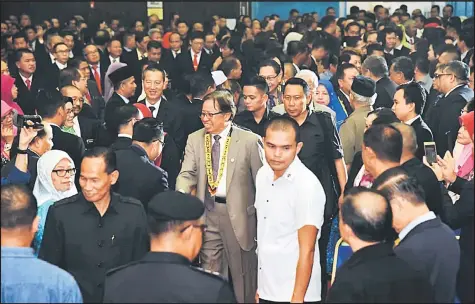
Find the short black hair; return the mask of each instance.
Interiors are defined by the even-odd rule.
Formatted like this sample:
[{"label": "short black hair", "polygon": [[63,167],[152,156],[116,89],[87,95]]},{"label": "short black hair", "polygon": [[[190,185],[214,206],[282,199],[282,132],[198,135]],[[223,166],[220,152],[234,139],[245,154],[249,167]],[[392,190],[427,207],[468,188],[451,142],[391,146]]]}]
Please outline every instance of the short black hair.
[{"label": "short black hair", "polygon": [[324,30],[329,27],[329,26],[335,22],[336,22],[336,18],[335,16],[327,15],[323,17],[322,17],[320,21],[320,27]]},{"label": "short black hair", "polygon": [[115,120],[115,125],[109,126],[113,129],[118,133],[120,128],[130,122],[132,118],[137,117],[137,116],[139,112],[138,108],[130,104],[126,104],[115,109],[114,112],[114,117],[118,119]]},{"label": "short black hair", "polygon": [[228,77],[233,69],[236,69],[238,66],[239,59],[237,57],[233,56],[229,56],[225,58],[224,58],[218,68],[220,70],[224,73],[226,77]]},{"label": "short black hair", "polygon": [[282,116],[278,116],[274,117],[268,121],[266,123],[264,127],[264,132],[265,136],[264,137],[267,135],[267,131],[268,129],[277,130],[284,130],[293,129],[295,134],[296,143],[299,143],[301,141],[300,128],[297,122],[292,118],[288,116],[284,115]]},{"label": "short black hair", "polygon": [[374,152],[379,160],[394,162],[399,163],[401,158],[403,145],[401,132],[393,126],[384,124],[379,125],[379,124],[373,125],[364,133],[363,140],[365,147],[371,148]]},{"label": "short black hair", "polygon": [[36,102],[37,114],[45,118],[53,118],[56,114],[59,108],[64,107],[68,99],[65,97],[58,91],[54,89],[40,89],[36,97]]},{"label": "short black hair", "polygon": [[440,6],[438,5],[432,5],[431,9],[435,9],[433,8],[437,9],[437,11],[440,15]]},{"label": "short black hair", "polygon": [[193,98],[194,97],[200,97],[204,94],[205,94],[209,87],[211,87],[215,85],[215,83],[210,73],[202,71],[197,71],[199,72],[194,73],[189,76],[190,92]]},{"label": "short black hair", "polygon": [[162,44],[158,41],[156,41],[152,40],[148,42],[147,47],[147,51],[149,51],[153,48],[158,49],[162,49]]},{"label": "short black hair", "polygon": [[386,44],[386,37],[388,34],[395,33],[393,34],[397,35],[396,29],[394,27],[390,26],[385,26],[383,30],[379,32],[378,37],[378,42],[379,42],[384,45]]},{"label": "short black hair", "polygon": [[319,37],[314,40],[312,44],[312,50],[320,48],[322,48],[326,50],[328,50],[328,45],[326,39]]},{"label": "short black hair", "polygon": [[367,116],[374,115],[377,117],[373,120],[372,125],[385,124],[397,123],[400,122],[400,121],[392,110],[388,108],[383,107],[379,107],[368,113]]},{"label": "short black hair", "polygon": [[[385,240],[392,231],[392,211],[388,200],[379,192],[375,190],[362,187],[355,187],[348,190],[345,194],[345,196],[340,210],[342,222],[350,227],[355,235],[362,241],[371,242],[381,242]],[[370,208],[371,212],[362,212],[358,206],[363,203],[355,203],[361,195],[374,197],[371,202],[372,204],[380,202],[384,204],[384,209],[376,208]]]},{"label": "short black hair", "polygon": [[148,36],[148,34],[144,32],[135,32],[135,38],[137,43],[141,43],[142,42],[144,38]]},{"label": "short black hair", "polygon": [[61,45],[63,45],[69,48],[64,42],[58,42],[60,43],[56,43],[53,47],[52,49],[55,53],[57,48],[57,47]]},{"label": "short black hair", "polygon": [[196,39],[200,39],[204,40],[205,38],[204,33],[202,32],[198,32],[195,31],[191,32],[189,36],[189,40],[192,41]]},{"label": "short black hair", "polygon": [[407,81],[413,80],[414,76],[414,65],[410,57],[402,56],[394,59],[393,58],[392,64],[393,70],[396,72],[400,72],[404,75],[404,79]]},{"label": "short black hair", "polygon": [[308,45],[301,41],[290,41],[288,45],[287,46],[287,54],[291,57],[297,56],[299,54],[306,53],[310,53],[310,51],[308,47]]},{"label": "short black hair", "polygon": [[263,92],[264,94],[268,94],[269,89],[266,80],[262,77],[257,75],[252,77],[247,81],[245,81],[243,87],[247,86],[251,86],[255,87],[259,90]]},{"label": "short black hair", "polygon": [[416,15],[415,17],[414,15],[414,20],[419,19],[417,18],[421,19],[421,22],[425,24],[426,20],[426,17],[423,15]]},{"label": "short black hair", "polygon": [[429,74],[430,66],[430,62],[427,57],[419,56],[416,60],[415,64],[415,68],[417,68],[421,73],[425,74]]},{"label": "short black hair", "polygon": [[117,169],[117,162],[116,155],[112,149],[105,147],[94,147],[94,148],[86,150],[86,151],[83,157],[83,161],[87,158],[102,158],[104,161],[106,166],[106,170],[107,174],[111,174],[113,172]]},{"label": "short black hair", "polygon": [[60,31],[59,35],[64,38],[64,37],[68,36],[72,36],[74,38],[75,36],[73,32],[71,31],[65,30],[61,30],[63,31]]},{"label": "short black hair", "polygon": [[362,28],[361,24],[355,21],[352,22],[351,22],[345,27],[345,31],[348,32],[349,28],[353,26],[358,26],[360,32],[361,32],[361,28]]},{"label": "short black hair", "polygon": [[28,53],[34,55],[34,53],[30,50],[26,48],[20,48],[22,49],[15,50],[14,54],[15,62],[19,62],[21,59],[23,55],[23,54]]},{"label": "short black hair", "polygon": [[425,104],[426,100],[426,92],[424,88],[418,83],[413,81],[407,84],[404,84],[398,87],[396,91],[399,90],[403,90],[404,94],[404,97],[406,101],[406,104],[409,104],[414,103],[415,107],[415,110],[416,114],[420,115]]},{"label": "short black hair", "polygon": [[401,168],[397,168],[392,170],[388,170],[381,175],[373,186],[373,188],[378,189],[386,198],[390,203],[395,197],[400,197],[411,203],[415,205],[425,204],[426,195],[422,187],[418,181],[416,177],[407,175],[409,174]]},{"label": "short black hair", "polygon": [[23,32],[19,32],[15,34],[12,37],[12,43],[14,43],[16,39],[21,39],[22,37],[25,41],[26,43],[28,40],[26,34]]},{"label": "short black hair", "polygon": [[276,75],[278,75],[282,72],[281,67],[277,62],[271,59],[270,59],[263,61],[259,66],[259,70],[264,67],[265,67],[269,66],[273,68]]},{"label": "short black hair", "polygon": [[459,41],[464,41],[467,46],[469,49],[474,47],[474,36],[473,31],[463,30],[459,35]]},{"label": "short black hair", "polygon": [[1,190],[1,229],[13,229],[22,227],[26,228],[30,228],[37,214],[37,202],[30,189],[28,189],[25,185],[13,184],[8,185],[2,185]]},{"label": "short black hair", "polygon": [[59,72],[59,84],[58,88],[60,89],[68,85],[72,85],[72,81],[79,81],[81,77],[81,75],[78,69],[74,67],[67,67]]},{"label": "short black hair", "polygon": [[367,47],[367,56],[371,56],[375,51],[379,51],[384,52],[384,48],[381,44],[377,43],[372,43],[374,44],[369,44]]},{"label": "short black hair", "polygon": [[133,129],[133,135],[132,139],[136,141],[143,142],[147,144],[151,144],[151,143],[161,139],[164,134],[163,128],[163,124],[156,119],[152,117],[147,117],[149,118],[144,118],[134,124]]},{"label": "short black hair", "polygon": [[289,15],[291,15],[295,13],[299,14],[299,11],[296,9],[294,8],[290,10]]},{"label": "short black hair", "polygon": [[105,45],[111,38],[109,32],[105,30],[97,30],[93,38],[94,43],[98,45]]},{"label": "short black hair", "polygon": [[345,74],[345,71],[349,69],[357,69],[356,66],[347,62],[343,63],[340,62],[335,74],[335,78],[336,80],[343,79]]},{"label": "short black hair", "polygon": [[296,85],[301,86],[304,92],[304,93],[306,97],[309,93],[309,87],[306,81],[300,78],[293,77],[293,78],[288,79],[284,85],[283,90],[284,93],[286,88],[289,85]]}]

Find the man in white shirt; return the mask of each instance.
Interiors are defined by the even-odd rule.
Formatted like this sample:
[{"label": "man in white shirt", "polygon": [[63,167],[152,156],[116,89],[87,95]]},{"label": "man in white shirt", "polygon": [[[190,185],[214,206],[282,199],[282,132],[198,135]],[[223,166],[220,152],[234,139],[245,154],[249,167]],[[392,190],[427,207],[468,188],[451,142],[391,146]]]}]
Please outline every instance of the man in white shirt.
[{"label": "man in white shirt", "polygon": [[303,164],[297,156],[303,144],[300,140],[300,133],[298,124],[292,118],[281,116],[272,119],[266,128],[264,140],[264,149],[267,162],[259,171],[256,178],[256,198],[255,205],[257,212],[257,220],[258,288],[255,301],[260,303],[273,302],[290,302],[297,303],[321,301],[321,272],[319,258],[319,249],[316,245],[320,235],[319,231],[323,223],[324,208],[326,200],[324,190],[316,176]]},{"label": "man in white shirt", "polygon": [[120,58],[122,54],[122,45],[120,40],[115,38],[108,43],[107,49],[109,54],[110,65],[111,64],[120,62]]}]

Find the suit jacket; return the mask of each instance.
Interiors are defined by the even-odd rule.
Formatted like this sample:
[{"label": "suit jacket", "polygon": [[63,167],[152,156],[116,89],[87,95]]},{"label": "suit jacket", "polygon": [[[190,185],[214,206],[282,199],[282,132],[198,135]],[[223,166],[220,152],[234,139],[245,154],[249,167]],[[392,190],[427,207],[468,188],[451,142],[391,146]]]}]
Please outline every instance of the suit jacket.
[{"label": "suit jacket", "polygon": [[404,56],[408,57],[410,53],[410,49],[406,47],[403,46],[401,49],[401,50],[394,49],[394,58],[395,58],[399,57]]},{"label": "suit jacket", "polygon": [[435,218],[417,225],[400,241],[399,245],[395,247],[394,251],[398,257],[407,262],[412,268],[425,274],[433,288],[434,294],[435,303],[452,303],[456,295],[456,289],[457,273],[459,269],[460,257],[460,252],[459,245],[454,236],[454,232],[438,218]]},{"label": "suit jacket", "polygon": [[433,140],[433,136],[431,130],[421,117],[418,117],[411,125],[415,131],[417,139],[417,143],[418,147],[416,153],[416,157],[421,160],[422,160],[425,153],[424,146],[424,142],[432,142]]},{"label": "suit jacket", "polygon": [[120,97],[115,91],[108,101],[105,108],[104,119],[106,125],[111,125],[111,122],[113,122],[114,115],[115,109],[116,109],[127,104],[126,103],[122,98],[121,95]]},{"label": "suit jacket", "polygon": [[128,149],[118,150],[114,151],[117,157],[117,168],[119,172],[119,178],[115,186],[115,191],[123,196],[127,196],[135,198],[142,202],[146,211],[150,199],[155,195],[168,189],[167,174],[164,170],[154,165],[149,159],[144,149],[137,145],[132,144]]},{"label": "suit jacket", "polygon": [[44,78],[40,76],[40,73],[34,73],[30,90],[29,91],[27,87],[23,81],[20,75],[17,74],[15,84],[18,89],[18,93],[17,102],[20,106],[26,115],[31,115],[35,114],[36,106],[36,97],[40,88],[46,88]]},{"label": "suit jacket", "polygon": [[360,151],[354,154],[353,160],[352,160],[350,169],[348,173],[348,177],[347,182],[345,187],[345,191],[346,191],[352,188],[354,183],[355,179],[363,165],[362,155],[361,151]]},{"label": "suit jacket", "polygon": [[[243,250],[250,251],[254,246],[257,233],[256,210],[254,206],[255,194],[255,181],[257,172],[263,164],[263,153],[262,149],[263,145],[259,136],[251,132],[242,129],[233,125],[233,129],[231,137],[231,142],[227,156],[226,203],[232,225],[234,229],[237,240]],[[190,135],[188,139],[181,171],[177,179],[176,186],[177,190],[190,193],[196,188],[196,196],[204,201],[206,195],[209,195],[207,187],[207,179],[205,169],[205,150],[204,143],[205,129],[203,128]]]},{"label": "suit jacket", "polygon": [[427,280],[422,274],[415,271],[405,262],[396,256],[390,245],[382,243],[365,247],[357,251],[337,270],[335,280],[329,291],[326,303],[429,303],[433,302],[433,297],[431,287]]},{"label": "suit jacket", "polygon": [[59,76],[60,70],[56,63],[52,63],[47,69],[48,80],[47,84],[48,84],[49,89],[53,90],[57,88],[59,88]]},{"label": "suit jacket", "polygon": [[81,137],[84,143],[85,147],[89,149],[94,147],[96,143],[98,134],[98,131],[101,124],[99,120],[95,119],[93,119],[81,116],[78,116],[78,120],[81,133]]},{"label": "suit jacket", "polygon": [[104,113],[106,104],[104,99],[102,95],[100,94],[96,84],[94,80],[89,79],[88,82],[88,87],[89,93],[91,97],[91,104],[92,110],[96,118],[103,122],[104,119]]},{"label": "suit jacket", "polygon": [[435,102],[429,116],[426,121],[432,132],[437,148],[437,152],[439,156],[443,157],[446,151],[449,150],[452,152],[457,137],[458,131],[460,127],[459,118],[461,111],[465,106],[468,101],[474,97],[474,91],[470,89],[467,85],[463,85],[456,88],[446,97],[442,96],[439,100]]},{"label": "suit jacket", "polygon": [[127,137],[125,137],[119,136],[121,137],[117,137],[117,138],[113,144],[109,147],[114,151],[128,149],[132,144],[132,139]]},{"label": "suit jacket", "polygon": [[[101,54],[101,58],[99,62],[99,70],[101,83],[101,87],[104,94],[105,85],[104,87],[104,84],[105,77],[107,70],[108,66],[107,65],[103,60]],[[95,75],[93,70],[90,66],[89,68],[90,72],[90,80],[94,81],[95,86],[98,91],[97,83],[96,85],[95,81]],[[88,81],[88,86],[89,90],[91,90],[91,86],[89,86],[90,81],[89,83]]]},{"label": "suit jacket", "polygon": [[[191,74],[195,73],[193,65],[193,60],[191,54],[191,50],[183,52],[176,57],[175,65],[175,69],[173,69],[173,79],[175,84],[179,89],[184,87],[185,76]],[[202,51],[201,54],[198,66],[198,71],[210,72],[212,68],[213,63],[210,56],[204,51]]]},{"label": "suit jacket", "polygon": [[466,56],[464,57],[462,61],[468,65],[469,65],[470,59],[473,56],[474,52],[474,48],[471,48],[468,52]]},{"label": "suit jacket", "polygon": [[390,109],[392,108],[394,95],[396,91],[397,85],[391,80],[386,76],[376,82],[376,89],[377,97],[375,102],[373,106],[373,108],[385,107]]},{"label": "suit jacket", "polygon": [[[71,134],[66,132],[63,132],[58,126],[51,124],[52,129],[53,133],[53,145],[52,150],[60,150],[64,151],[69,154],[75,164],[75,168],[79,171],[83,155],[85,151],[85,147],[83,142],[80,137]],[[76,178],[78,178],[80,174],[76,173]]]}]

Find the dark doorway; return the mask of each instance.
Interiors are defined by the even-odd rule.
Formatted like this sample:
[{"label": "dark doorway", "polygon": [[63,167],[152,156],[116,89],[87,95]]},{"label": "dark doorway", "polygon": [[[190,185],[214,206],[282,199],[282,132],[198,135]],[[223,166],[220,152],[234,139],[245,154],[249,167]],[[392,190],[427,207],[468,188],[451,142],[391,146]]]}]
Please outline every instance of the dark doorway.
[{"label": "dark doorway", "polygon": [[169,22],[170,13],[174,12],[178,12],[181,18],[190,23],[190,24],[197,21],[204,22],[202,21],[210,20],[213,15],[217,15],[229,18],[238,18],[239,14],[239,2],[195,2],[173,1],[163,2],[164,10],[164,21],[167,25]]}]

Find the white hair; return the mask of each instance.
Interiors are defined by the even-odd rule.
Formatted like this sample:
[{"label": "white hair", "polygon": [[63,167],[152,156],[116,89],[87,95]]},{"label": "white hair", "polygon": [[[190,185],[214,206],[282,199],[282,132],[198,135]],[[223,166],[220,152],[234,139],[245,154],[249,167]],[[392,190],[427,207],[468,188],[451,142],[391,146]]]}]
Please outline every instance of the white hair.
[{"label": "white hair", "polygon": [[152,36],[153,33],[158,32],[161,34],[162,34],[161,30],[157,28],[153,28],[148,31],[148,36]]},{"label": "white hair", "polygon": [[373,105],[376,98],[375,97],[376,94],[370,97],[363,96],[354,92],[355,91],[351,91],[351,93],[354,97],[355,104],[356,103],[360,105]]},{"label": "white hair", "polygon": [[[315,89],[318,87],[318,83],[319,84],[317,75],[312,71],[307,69],[303,69],[305,70],[300,70],[296,75],[295,77],[298,78],[305,80],[307,82],[306,78],[307,79],[310,78],[314,86],[314,90]],[[310,86],[310,85],[308,82],[307,84]]]}]

